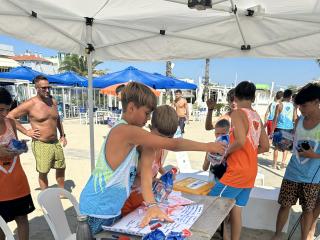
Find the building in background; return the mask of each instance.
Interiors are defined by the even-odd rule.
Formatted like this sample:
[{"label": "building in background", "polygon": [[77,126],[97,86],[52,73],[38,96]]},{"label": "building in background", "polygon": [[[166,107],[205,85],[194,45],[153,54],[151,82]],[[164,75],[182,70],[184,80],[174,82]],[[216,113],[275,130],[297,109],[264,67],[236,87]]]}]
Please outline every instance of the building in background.
[{"label": "building in background", "polygon": [[47,74],[57,74],[58,72],[58,65],[56,65],[51,61],[45,58],[40,54],[34,53],[29,52],[31,51],[26,51],[24,54],[10,57],[12,59],[18,62],[23,66],[26,66],[31,68],[37,71]]},{"label": "building in background", "polygon": [[0,72],[7,72],[11,70],[9,69],[16,67],[21,65],[16,61],[10,58],[14,56],[14,47],[10,45],[0,44]]}]

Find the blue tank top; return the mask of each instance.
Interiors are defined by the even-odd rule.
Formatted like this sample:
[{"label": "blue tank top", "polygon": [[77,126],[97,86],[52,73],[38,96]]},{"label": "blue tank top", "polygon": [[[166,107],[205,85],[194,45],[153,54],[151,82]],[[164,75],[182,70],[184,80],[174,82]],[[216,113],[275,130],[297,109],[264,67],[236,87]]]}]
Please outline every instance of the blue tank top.
[{"label": "blue tank top", "polygon": [[308,130],[303,127],[303,117],[300,117],[296,128],[294,140],[294,146],[292,156],[286,170],[284,178],[296,182],[309,183],[313,183],[320,184],[320,159],[310,158],[304,158],[299,156],[297,150],[302,143],[308,142],[313,151],[320,154],[320,123],[312,129]]},{"label": "blue tank top", "polygon": [[120,124],[128,124],[124,120],[120,120],[110,131],[101,148],[96,164],[95,168],[86,185],[81,193],[79,206],[81,214],[87,215],[92,217],[108,219],[109,218],[113,218],[121,214],[121,208],[123,207],[124,203],[130,194],[130,190],[136,175],[138,159],[138,153],[135,146],[130,152],[120,165],[114,170],[109,166],[105,156],[105,148],[109,135],[113,128]]},{"label": "blue tank top", "polygon": [[272,102],[270,106],[269,114],[268,119],[268,120],[272,121],[274,119],[276,106],[277,106],[277,102]]},{"label": "blue tank top", "polygon": [[282,102],[283,107],[281,112],[278,117],[278,120],[276,128],[290,130],[294,128],[293,122],[294,106],[291,102]]}]

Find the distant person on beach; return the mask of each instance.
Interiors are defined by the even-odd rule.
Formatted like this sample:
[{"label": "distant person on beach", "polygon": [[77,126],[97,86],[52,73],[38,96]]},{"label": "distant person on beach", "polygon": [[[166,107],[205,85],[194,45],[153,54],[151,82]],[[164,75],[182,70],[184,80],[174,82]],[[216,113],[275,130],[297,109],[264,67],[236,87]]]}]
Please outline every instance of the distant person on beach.
[{"label": "distant person on beach", "polygon": [[[299,108],[301,112],[301,117],[296,121],[295,130],[293,153],[285,172],[282,182],[278,201],[281,206],[278,213],[276,225],[276,233],[271,240],[280,240],[282,230],[287,221],[291,206],[295,205],[298,199],[302,208],[301,229],[301,240],[307,240],[309,235],[309,240],[314,239],[313,237],[320,210],[320,153],[320,110],[319,106],[320,102],[320,84],[310,83],[299,90],[295,98],[295,103]],[[313,227],[311,227],[313,222]]]},{"label": "distant person on beach", "polygon": [[149,87],[135,82],[131,82],[121,91],[121,98],[123,109],[122,119],[112,127],[103,143],[94,169],[87,183],[81,193],[79,206],[81,214],[88,215],[88,222],[92,235],[102,231],[102,225],[110,226],[121,217],[121,210],[130,194],[131,188],[136,176],[139,154],[137,150],[137,146],[141,146],[141,163],[146,165],[141,166],[141,179],[147,179],[142,181],[141,191],[147,210],[140,226],[144,227],[153,219],[172,221],[159,207],[155,199],[151,188],[152,178],[152,164],[155,158],[155,149],[165,149],[175,151],[198,151],[223,153],[225,150],[225,145],[220,143],[201,143],[184,139],[170,138],[151,133],[141,128],[150,120],[150,115],[157,105],[157,101],[156,97]]},{"label": "distant person on beach", "polygon": [[265,114],[264,122],[267,129],[267,133],[269,137],[270,137],[273,131],[273,122],[275,115],[276,106],[279,104],[283,96],[283,91],[278,91],[276,94],[272,103],[270,103]]},{"label": "distant person on beach", "polygon": [[179,118],[179,126],[182,134],[186,133],[185,132],[185,125],[189,120],[189,113],[188,104],[186,99],[182,97],[182,91],[179,89],[175,91],[175,99],[173,105],[176,111]]},{"label": "distant person on beach", "polygon": [[[27,114],[32,128],[27,129],[17,121],[16,122],[18,130],[24,134],[32,138],[32,144],[31,142],[32,149],[36,162],[36,169],[39,174],[39,183],[41,190],[48,188],[48,180],[47,175],[52,167],[56,170],[56,179],[59,187],[64,188],[65,170],[66,166],[65,159],[62,147],[66,146],[67,142],[63,127],[58,114],[57,102],[50,94],[51,87],[46,77],[39,75],[34,80],[37,95],[28,100],[20,105],[8,114],[8,117],[12,119],[17,119]],[[59,130],[60,137],[58,140],[57,129]]]},{"label": "distant person on beach", "polygon": [[[282,149],[280,145],[278,144],[276,140],[275,133],[280,132],[284,132],[289,134],[293,134],[294,122],[296,119],[296,113],[295,108],[292,102],[291,103],[291,99],[293,92],[289,89],[288,89],[284,91],[283,96],[282,102],[279,103],[276,107],[275,114],[272,125],[273,129],[272,133],[274,134],[273,139],[274,152],[273,157],[273,168],[276,169],[276,168],[281,169],[285,168],[285,164],[288,152],[287,150]],[[278,154],[279,151],[283,152],[281,166],[279,167],[277,166]]]},{"label": "distant person on beach", "polygon": [[[235,96],[235,90],[233,87],[227,94],[227,99],[228,105],[230,109],[227,113],[221,116],[220,115],[218,120],[225,119],[229,121],[230,123],[231,119],[231,116],[230,116],[233,110],[235,110],[237,107],[234,96]],[[210,130],[214,129],[214,125],[215,125],[212,120],[212,115],[217,103],[216,101],[218,100],[212,98],[207,100],[207,104],[208,110],[206,118],[205,127],[206,130]]]},{"label": "distant person on beach", "polygon": [[[148,188],[150,188],[150,181],[147,181],[151,178],[156,179],[158,174],[162,175],[166,173],[166,171],[163,167],[165,159],[167,154],[167,150],[161,149],[154,149],[154,159],[153,163],[148,159],[144,158],[143,161],[139,161],[137,175],[132,187],[130,196],[125,203],[121,211],[123,217],[138,207],[142,205],[143,201],[143,197],[141,191],[141,184],[149,184]],[[154,111],[153,110],[150,128],[152,134],[170,138],[173,138],[178,126],[178,117],[174,109],[167,105],[158,106]],[[151,176],[146,176],[147,179],[141,179],[141,169],[145,171],[150,168],[153,170],[147,174],[151,174]],[[152,163],[152,166],[149,165]]]},{"label": "distant person on beach", "polygon": [[252,104],[255,100],[255,94],[256,88],[254,84],[246,81],[243,81],[236,86],[235,91],[235,100],[237,104],[237,109],[231,112],[231,117],[232,129],[230,132],[230,144],[225,154],[227,166],[226,171],[220,180],[215,185],[209,194],[212,196],[217,196],[235,199],[236,203],[230,213],[231,233],[231,240],[239,240],[242,227],[241,213],[243,208],[247,204],[251,190],[254,186],[255,179],[257,174],[258,166],[258,154],[269,150],[269,141],[261,120],[257,112],[252,109]]},{"label": "distant person on beach", "polygon": [[[11,119],[7,118],[6,116],[10,109],[12,102],[11,94],[5,88],[0,88],[0,216],[7,222],[16,221],[17,225],[18,238],[21,240],[25,240],[29,239],[29,224],[27,215],[35,209],[33,203],[30,193],[30,189],[27,178],[21,164],[19,155],[20,153],[9,150],[8,145],[12,139],[17,139],[17,135],[15,122]],[[4,240],[5,236],[0,227],[0,240]]]}]

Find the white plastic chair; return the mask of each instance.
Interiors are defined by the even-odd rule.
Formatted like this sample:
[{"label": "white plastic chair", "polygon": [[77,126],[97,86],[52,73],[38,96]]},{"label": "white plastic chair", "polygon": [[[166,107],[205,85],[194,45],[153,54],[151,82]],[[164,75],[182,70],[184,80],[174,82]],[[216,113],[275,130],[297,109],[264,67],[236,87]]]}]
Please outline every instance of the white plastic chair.
[{"label": "white plastic chair", "polygon": [[46,220],[54,236],[55,240],[76,240],[76,234],[74,233],[72,234],[69,226],[67,220],[61,201],[60,196],[64,196],[70,200],[74,207],[77,215],[80,215],[79,209],[79,205],[77,201],[73,195],[69,192],[63,189],[59,188],[50,188],[41,192],[38,197],[38,202],[43,211]]},{"label": "white plastic chair", "polygon": [[5,235],[6,239],[7,240],[15,240],[13,235],[10,229],[7,224],[1,216],[0,217],[0,227]]}]

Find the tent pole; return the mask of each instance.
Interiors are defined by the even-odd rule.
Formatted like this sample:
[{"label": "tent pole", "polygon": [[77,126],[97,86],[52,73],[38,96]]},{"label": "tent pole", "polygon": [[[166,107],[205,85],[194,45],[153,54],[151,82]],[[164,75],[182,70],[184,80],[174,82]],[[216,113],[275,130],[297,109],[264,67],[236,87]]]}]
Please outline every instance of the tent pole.
[{"label": "tent pole", "polygon": [[[92,71],[92,53],[93,55],[92,49],[88,48],[87,49],[87,57],[88,77],[88,94],[89,114],[89,119],[90,139],[90,153],[91,167],[91,171],[93,171],[95,166],[95,160],[94,135],[94,131],[93,110],[93,92]],[[86,30],[87,41],[88,45],[92,43],[92,24],[86,24]]]}]

